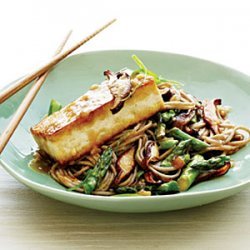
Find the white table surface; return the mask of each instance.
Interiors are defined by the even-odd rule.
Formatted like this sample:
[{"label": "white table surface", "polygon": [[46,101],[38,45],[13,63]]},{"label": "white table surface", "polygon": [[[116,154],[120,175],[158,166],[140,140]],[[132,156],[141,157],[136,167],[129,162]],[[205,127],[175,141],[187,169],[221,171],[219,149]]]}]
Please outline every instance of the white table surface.
[{"label": "white table surface", "polygon": [[[0,55],[1,72],[0,77],[0,89],[6,84],[26,73],[48,59],[53,53],[58,44],[69,29],[73,28],[74,32],[69,45],[83,37],[105,22],[114,17],[118,18],[118,22],[77,51],[77,53],[93,50],[112,49],[136,49],[157,50],[190,55],[214,61],[234,68],[250,75],[250,8],[247,1],[178,1],[138,1],[93,0],[89,1],[9,1],[1,4],[0,13],[1,38]],[[230,198],[205,206],[179,211],[150,214],[115,214],[90,210],[69,205],[47,198],[30,190],[10,176],[0,166],[0,249],[118,249],[249,249],[250,243],[249,235],[250,229],[250,192],[249,188]]]}]

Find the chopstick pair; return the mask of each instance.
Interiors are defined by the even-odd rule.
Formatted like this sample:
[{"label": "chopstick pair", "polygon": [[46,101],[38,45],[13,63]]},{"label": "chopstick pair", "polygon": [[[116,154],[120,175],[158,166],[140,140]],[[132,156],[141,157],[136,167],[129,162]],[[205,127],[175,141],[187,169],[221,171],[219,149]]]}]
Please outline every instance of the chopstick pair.
[{"label": "chopstick pair", "polygon": [[48,74],[52,67],[65,58],[74,51],[87,42],[99,33],[116,21],[116,19],[113,19],[91,34],[64,52],[60,53],[71,35],[71,31],[68,33],[56,51],[55,55],[52,60],[51,60],[33,72],[29,74],[6,89],[0,94],[0,103],[2,103],[29,83],[39,77],[26,95],[24,99],[19,107],[15,113],[12,119],[3,132],[0,136],[0,154],[1,154],[14,132],[20,122],[37,94],[45,80]]}]

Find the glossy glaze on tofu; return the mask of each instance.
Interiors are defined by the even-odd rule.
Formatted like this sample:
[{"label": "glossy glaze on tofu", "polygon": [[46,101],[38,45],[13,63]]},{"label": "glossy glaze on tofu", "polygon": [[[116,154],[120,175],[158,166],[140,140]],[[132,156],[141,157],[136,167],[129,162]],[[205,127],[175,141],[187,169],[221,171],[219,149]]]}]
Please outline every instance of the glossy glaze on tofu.
[{"label": "glossy glaze on tofu", "polygon": [[114,105],[115,99],[110,91],[109,87],[105,81],[99,85],[93,85],[88,92],[62,109],[45,118],[31,129],[32,134],[40,149],[44,150],[48,155],[61,164],[66,164],[71,161],[76,160],[83,156],[84,154],[89,153],[92,149],[101,145],[131,125],[138,123],[140,121],[148,118],[164,108],[164,103],[157,87],[153,79],[148,79],[136,89],[134,93],[125,101],[123,107],[117,113],[112,114],[111,109]]}]

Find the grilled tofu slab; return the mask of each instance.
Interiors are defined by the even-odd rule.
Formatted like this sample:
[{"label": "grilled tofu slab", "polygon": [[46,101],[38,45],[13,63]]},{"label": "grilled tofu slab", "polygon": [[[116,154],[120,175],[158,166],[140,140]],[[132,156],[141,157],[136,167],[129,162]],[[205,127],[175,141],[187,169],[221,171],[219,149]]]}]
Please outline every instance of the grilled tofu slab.
[{"label": "grilled tofu slab", "polygon": [[88,92],[62,109],[46,117],[35,126],[31,128],[31,132],[40,149],[46,152],[48,155],[61,164],[66,164],[80,158],[85,154],[89,153],[92,149],[101,145],[131,125],[138,123],[140,121],[148,118],[164,108],[164,103],[157,87],[153,79],[148,79],[136,89],[132,95],[123,103],[123,107],[116,113],[112,113],[111,110],[114,105],[115,99],[110,90],[109,86],[104,82],[98,85],[93,85]]}]

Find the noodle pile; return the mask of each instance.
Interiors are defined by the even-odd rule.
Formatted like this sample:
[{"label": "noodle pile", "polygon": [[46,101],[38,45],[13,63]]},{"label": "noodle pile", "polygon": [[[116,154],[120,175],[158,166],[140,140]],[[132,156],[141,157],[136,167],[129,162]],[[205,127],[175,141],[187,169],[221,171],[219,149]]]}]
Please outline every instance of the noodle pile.
[{"label": "noodle pile", "polygon": [[[90,153],[79,160],[71,163],[66,166],[60,166],[57,162],[49,161],[52,166],[49,172],[53,179],[66,187],[71,188],[76,191],[84,193],[84,189],[81,184],[89,170],[93,169],[101,155],[103,151],[109,147],[113,149],[112,162],[105,175],[97,187],[92,193],[96,195],[105,195],[107,196],[117,194],[119,189],[126,187],[127,192],[134,187],[141,187],[137,194],[144,195],[151,195],[150,191],[147,187],[151,185],[159,185],[179,178],[183,169],[177,166],[163,167],[160,163],[173,152],[173,148],[162,150],[159,146],[159,140],[156,134],[160,114],[156,114],[148,120],[144,120],[120,133],[100,147],[93,149]],[[181,89],[175,88],[171,82],[158,83],[159,90],[162,95],[165,102],[165,112],[170,110],[176,113],[170,124],[167,125],[166,130],[176,127],[188,134],[208,144],[208,147],[199,153],[206,155],[230,155],[236,152],[247,144],[250,140],[250,130],[246,127],[231,124],[227,117],[230,109],[221,105],[221,101],[218,99],[210,101],[209,100],[201,101]],[[129,174],[120,180],[118,178],[117,162],[120,157],[132,148],[134,149],[135,164]],[[36,157],[40,158],[44,158],[44,154],[38,151]],[[147,153],[150,148],[151,155],[147,159]]]}]

